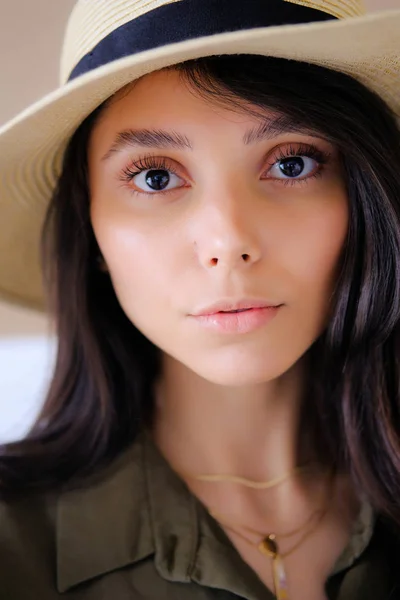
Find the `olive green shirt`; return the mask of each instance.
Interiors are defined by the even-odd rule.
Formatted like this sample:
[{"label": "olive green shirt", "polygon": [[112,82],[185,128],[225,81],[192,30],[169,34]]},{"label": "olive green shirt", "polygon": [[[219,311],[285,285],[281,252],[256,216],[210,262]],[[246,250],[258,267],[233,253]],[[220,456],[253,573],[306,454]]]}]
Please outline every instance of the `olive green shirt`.
[{"label": "olive green shirt", "polygon": [[[273,595],[240,556],[223,531],[170,467],[147,435],[143,434],[129,449],[79,489],[58,494],[39,495],[7,504],[0,504],[0,600],[53,600],[64,597],[73,600],[272,600]],[[364,503],[349,544],[336,564],[332,575],[326,583],[329,600],[395,600],[400,598],[400,589],[397,585],[396,562],[400,566],[391,538],[379,521],[375,522],[369,506]]]}]

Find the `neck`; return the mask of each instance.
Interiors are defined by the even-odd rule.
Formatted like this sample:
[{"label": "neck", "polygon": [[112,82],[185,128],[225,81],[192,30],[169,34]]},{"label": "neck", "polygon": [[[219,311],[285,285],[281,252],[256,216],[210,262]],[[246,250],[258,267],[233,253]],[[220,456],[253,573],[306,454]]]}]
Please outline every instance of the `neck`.
[{"label": "neck", "polygon": [[167,459],[178,471],[196,474],[213,473],[235,474],[257,480],[272,479],[296,467],[301,461],[310,459],[310,447],[300,435],[300,425],[305,374],[305,364],[299,362],[290,370],[274,381],[238,387],[221,386],[204,380],[169,356],[164,356],[162,374],[156,392],[156,406],[153,432],[157,444]]},{"label": "neck", "polygon": [[[239,387],[219,386],[204,380],[170,357],[165,356],[161,378],[156,389],[156,404],[152,432],[155,443],[175,471],[180,475],[197,498],[212,512],[224,515],[233,523],[246,525],[256,531],[291,531],[306,521],[315,510],[323,508],[328,493],[330,504],[341,507],[332,517],[335,527],[345,523],[343,530],[347,536],[348,519],[353,518],[358,506],[349,480],[336,481],[333,489],[328,468],[318,465],[318,453],[314,447],[311,432],[305,432],[302,418],[307,370],[306,358],[275,381]],[[267,491],[257,491],[232,482],[207,483],[196,479],[195,475],[233,475],[257,481],[268,481],[282,476],[308,461],[315,463],[313,468]]]}]

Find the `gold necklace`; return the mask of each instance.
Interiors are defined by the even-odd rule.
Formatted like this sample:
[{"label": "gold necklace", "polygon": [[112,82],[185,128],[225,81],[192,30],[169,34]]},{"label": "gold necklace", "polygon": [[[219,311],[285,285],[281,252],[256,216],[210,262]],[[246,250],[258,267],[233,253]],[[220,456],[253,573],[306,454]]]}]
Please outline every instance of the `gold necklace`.
[{"label": "gold necklace", "polygon": [[[303,543],[317,528],[328,511],[327,507],[314,512],[307,520],[307,524],[317,515],[319,515],[313,526],[305,532],[292,548],[283,553],[279,549],[277,538],[291,537],[302,530],[306,525],[306,523],[292,532],[278,535],[274,533],[263,534],[246,526],[240,526],[248,531],[261,537],[261,541],[255,542],[251,541],[244,535],[225,521],[217,518],[218,522],[237,535],[246,542],[251,545],[257,547],[260,553],[271,559],[272,570],[274,586],[274,594],[278,600],[288,600],[288,585],[286,572],[284,566],[283,559],[287,557],[297,550]],[[210,513],[213,517],[216,514]]]},{"label": "gold necklace", "polygon": [[[288,600],[288,582],[283,560],[297,550],[312,533],[316,530],[328,511],[328,500],[331,493],[334,477],[334,472],[332,469],[331,476],[331,485],[328,487],[326,501],[324,507],[313,512],[304,524],[290,532],[283,533],[279,534],[275,533],[261,533],[247,526],[239,525],[242,528],[255,535],[261,537],[261,540],[254,542],[250,540],[225,520],[224,516],[217,512],[209,510],[211,516],[246,542],[257,548],[261,554],[271,559],[272,572],[274,587],[274,594],[278,600]],[[308,528],[296,543],[288,550],[284,553],[280,552],[279,545],[277,539],[293,537],[305,528],[315,517],[316,519],[312,527]]]},{"label": "gold necklace", "polygon": [[180,475],[187,478],[194,479],[205,482],[225,482],[236,483],[254,489],[263,490],[272,488],[280,484],[294,476],[309,469],[310,465],[314,463],[309,462],[304,465],[298,466],[288,472],[269,481],[255,481],[242,477],[226,474],[219,475],[211,474],[205,474],[195,475],[188,473],[180,472]]}]

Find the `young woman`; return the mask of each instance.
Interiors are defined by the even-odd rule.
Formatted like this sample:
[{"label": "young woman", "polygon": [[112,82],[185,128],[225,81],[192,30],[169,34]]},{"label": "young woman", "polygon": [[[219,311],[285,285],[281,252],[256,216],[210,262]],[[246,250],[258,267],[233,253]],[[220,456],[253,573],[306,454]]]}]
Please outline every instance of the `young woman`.
[{"label": "young woman", "polygon": [[400,137],[396,116],[400,113],[399,12],[363,17],[357,1],[329,2],[186,0],[149,2],[80,0],[72,14],[63,51],[62,86],[0,131],[1,286],[10,299],[40,305],[41,287],[35,255],[45,210],[42,246],[47,299],[57,327],[58,359],[45,405],[27,438],[0,449],[0,597],[9,600],[52,600],[64,596],[76,600],[206,599],[389,600],[399,596],[400,482],[400,367],[398,361],[400,305]]}]

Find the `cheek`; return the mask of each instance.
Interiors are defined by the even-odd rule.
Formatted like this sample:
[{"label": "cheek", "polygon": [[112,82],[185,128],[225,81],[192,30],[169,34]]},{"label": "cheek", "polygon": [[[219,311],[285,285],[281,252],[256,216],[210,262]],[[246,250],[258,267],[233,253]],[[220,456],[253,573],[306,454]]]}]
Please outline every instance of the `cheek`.
[{"label": "cheek", "polygon": [[347,230],[347,220],[344,214],[342,219],[340,215],[335,214],[330,218],[326,218],[322,215],[314,220],[309,227],[304,228],[297,236],[296,243],[296,248],[293,248],[291,255],[293,259],[293,269],[305,283],[313,283],[318,289],[319,284],[323,287],[331,280],[335,273],[346,238]]},{"label": "cheek", "polygon": [[297,284],[297,298],[307,312],[324,321],[330,306],[330,301],[341,265],[343,252],[346,242],[348,227],[348,201],[347,196],[344,191],[319,204],[319,208],[304,221],[299,220],[299,225],[290,245],[287,249],[286,262]]},{"label": "cheek", "polygon": [[174,252],[171,244],[165,245],[162,233],[157,226],[137,218],[124,208],[96,198],[92,201],[91,212],[92,225],[99,246],[108,268],[114,289],[121,305],[131,319],[145,307],[148,308],[168,290],[167,280],[168,276],[165,259],[167,252]]}]

